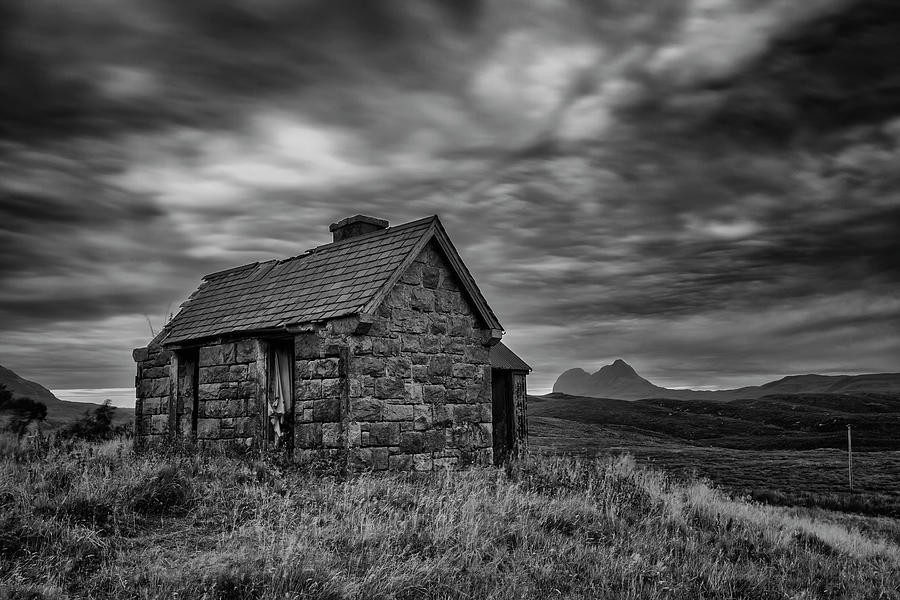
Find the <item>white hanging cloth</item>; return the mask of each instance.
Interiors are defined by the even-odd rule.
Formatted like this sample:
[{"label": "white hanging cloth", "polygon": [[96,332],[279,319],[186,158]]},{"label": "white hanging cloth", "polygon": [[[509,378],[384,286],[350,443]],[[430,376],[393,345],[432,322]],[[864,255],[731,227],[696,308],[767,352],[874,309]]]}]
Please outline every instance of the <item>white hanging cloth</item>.
[{"label": "white hanging cloth", "polygon": [[291,391],[291,376],[290,353],[275,349],[274,354],[274,378],[273,393],[268,405],[268,414],[275,433],[276,440],[282,436],[281,427],[284,415],[290,410],[292,404]]}]

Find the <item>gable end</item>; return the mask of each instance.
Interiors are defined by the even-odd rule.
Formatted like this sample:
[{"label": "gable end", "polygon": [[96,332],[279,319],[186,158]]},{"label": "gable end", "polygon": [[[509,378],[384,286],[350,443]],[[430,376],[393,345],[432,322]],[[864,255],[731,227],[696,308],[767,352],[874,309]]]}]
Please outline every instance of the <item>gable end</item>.
[{"label": "gable end", "polygon": [[428,231],[422,237],[378,293],[362,308],[360,312],[369,314],[374,313],[404,274],[433,239],[439,249],[450,270],[458,280],[465,295],[473,307],[473,311],[491,332],[492,340],[495,336],[498,341],[502,335],[503,329],[498,319],[491,309],[449,238],[436,214]]}]

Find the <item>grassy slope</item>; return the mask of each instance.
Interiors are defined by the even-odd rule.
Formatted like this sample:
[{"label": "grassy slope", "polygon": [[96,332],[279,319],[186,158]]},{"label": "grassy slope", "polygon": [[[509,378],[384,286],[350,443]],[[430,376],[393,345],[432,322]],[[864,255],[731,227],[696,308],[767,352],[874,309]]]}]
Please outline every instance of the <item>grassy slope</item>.
[{"label": "grassy slope", "polygon": [[[730,490],[762,500],[787,505],[821,506],[878,515],[900,517],[900,435],[900,398],[883,394],[811,395],[779,396],[729,403],[664,400],[649,400],[634,402],[567,397],[532,398],[529,405],[531,444],[534,449],[583,455],[628,452],[643,461],[682,475],[707,477]],[[854,426],[854,494],[847,491],[846,426],[848,422]]]},{"label": "grassy slope", "polygon": [[[56,403],[48,406],[48,417],[42,426],[43,430],[52,430],[72,423],[84,417],[86,413],[92,413],[101,405],[93,403],[65,401],[60,400]],[[113,425],[125,425],[134,422],[134,408],[114,407],[113,418]]]},{"label": "grassy slope", "polygon": [[[27,397],[33,400],[43,402],[47,407],[47,418],[44,426],[52,428],[64,425],[75,421],[82,417],[86,411],[93,412],[100,405],[93,403],[85,403],[60,400],[49,390],[36,382],[25,379],[0,364],[0,384],[4,385],[17,397]],[[114,413],[114,423],[118,425],[133,421],[133,410],[119,408]]]},{"label": "grassy slope", "polygon": [[219,458],[134,456],[125,442],[27,452],[0,441],[0,594],[53,598],[73,597],[340,598],[867,598],[900,598],[900,547],[876,527],[866,534],[823,513],[814,520],[797,512],[734,501],[699,482],[674,483],[658,473],[637,468],[631,460],[536,459],[501,472],[492,469],[421,475],[365,475],[345,480],[296,472],[285,473],[270,465]]}]

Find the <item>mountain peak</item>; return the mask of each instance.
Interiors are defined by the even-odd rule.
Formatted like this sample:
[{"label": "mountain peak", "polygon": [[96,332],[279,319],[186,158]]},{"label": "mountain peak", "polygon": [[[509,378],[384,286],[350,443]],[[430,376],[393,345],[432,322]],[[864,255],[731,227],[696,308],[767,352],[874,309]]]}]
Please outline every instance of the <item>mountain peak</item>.
[{"label": "mountain peak", "polygon": [[900,373],[863,374],[859,375],[820,375],[816,374],[790,375],[762,385],[723,390],[701,391],[686,389],[668,389],[655,385],[637,374],[633,368],[620,357],[590,375],[581,368],[570,369],[558,378],[553,387],[553,392],[579,396],[628,400],[651,398],[725,400],[758,398],[774,394],[829,394],[867,392],[896,394],[900,389]]},{"label": "mountain peak", "polygon": [[634,372],[634,369],[626,362],[622,358],[617,358],[614,362],[607,366],[620,370],[626,370]]},{"label": "mountain peak", "polygon": [[562,376],[589,376],[588,372],[581,368],[575,368],[569,369],[562,374]]},{"label": "mountain peak", "polygon": [[590,377],[596,381],[607,381],[607,382],[619,380],[646,381],[637,374],[635,370],[622,359],[616,359],[612,364],[604,366]]},{"label": "mountain peak", "polygon": [[642,377],[622,358],[617,358],[610,364],[603,366],[597,371],[590,375],[582,369],[570,369],[560,376],[554,386],[553,391],[579,395],[577,394],[599,397],[626,398],[631,399],[658,396],[658,391],[661,389]]}]

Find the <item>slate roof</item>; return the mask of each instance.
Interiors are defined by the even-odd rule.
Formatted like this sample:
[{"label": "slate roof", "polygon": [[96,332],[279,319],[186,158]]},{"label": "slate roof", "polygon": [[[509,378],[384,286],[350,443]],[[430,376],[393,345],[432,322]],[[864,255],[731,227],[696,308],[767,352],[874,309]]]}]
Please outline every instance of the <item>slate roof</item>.
[{"label": "slate roof", "polygon": [[449,260],[477,305],[481,302],[488,325],[499,329],[499,325],[449,241],[437,217],[434,216],[318,247],[302,255],[291,258],[250,264],[207,275],[173,320],[168,323],[163,345],[242,332],[277,328],[360,313],[367,307],[373,310],[393,285],[408,265],[432,237],[437,237]]},{"label": "slate roof", "polygon": [[491,366],[497,369],[529,372],[533,369],[504,344],[499,342],[490,348],[490,356]]}]

